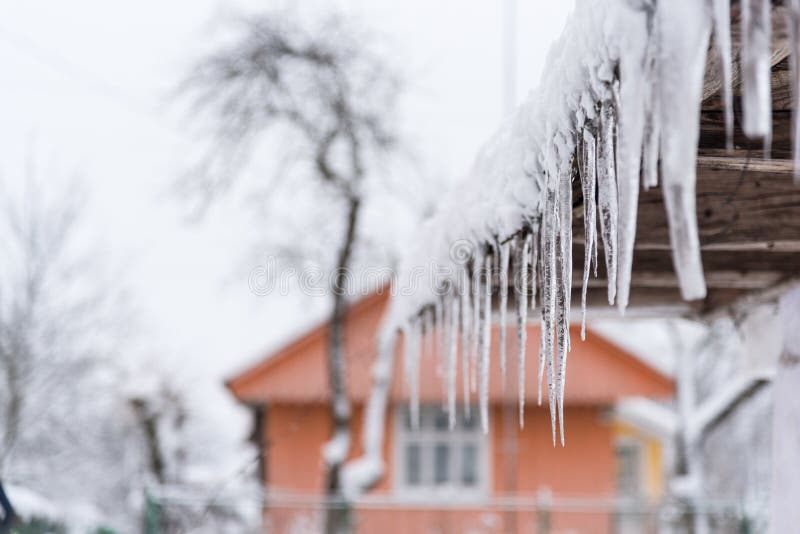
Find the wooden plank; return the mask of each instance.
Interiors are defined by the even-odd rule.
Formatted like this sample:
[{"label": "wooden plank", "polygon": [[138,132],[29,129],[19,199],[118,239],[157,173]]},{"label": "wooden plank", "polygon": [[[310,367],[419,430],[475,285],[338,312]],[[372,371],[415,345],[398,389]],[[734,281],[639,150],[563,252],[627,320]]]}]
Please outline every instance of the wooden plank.
[{"label": "wooden plank", "polygon": [[[726,148],[726,140],[723,111],[703,111],[701,115],[698,147],[701,155],[707,149],[722,150]],[[792,146],[791,135],[791,111],[773,111],[773,135],[771,148],[772,158],[785,159],[791,159]],[[735,121],[733,143],[736,150],[748,151],[755,156],[760,156],[763,143],[760,139],[753,140],[748,138],[742,130],[739,121]],[[734,101],[735,115],[740,116],[739,98]]]},{"label": "wooden plank", "polygon": [[[778,111],[784,111],[791,110],[791,87],[790,72],[788,69],[788,58],[784,58],[781,62],[774,66],[771,75],[771,87],[772,109]],[[715,93],[703,100],[702,111],[722,111],[724,106],[721,94]],[[735,107],[740,107],[736,101],[741,98],[741,83],[737,83],[732,87],[735,103]]]},{"label": "wooden plank", "polygon": [[[705,275],[707,288],[757,289],[764,289],[781,282],[783,278],[783,272],[762,271],[743,273],[731,269],[731,271],[706,271]],[[634,271],[631,278],[631,287],[666,288],[679,288],[678,281],[674,273],[660,272]],[[603,278],[595,278],[591,276],[587,286],[593,288],[600,287],[607,287],[607,280]],[[580,287],[582,283],[582,271],[576,271],[573,276],[574,287]]]},{"label": "wooden plank", "polygon": [[[708,250],[701,253],[705,272],[728,272],[733,271],[742,275],[753,273],[757,276],[763,272],[779,273],[782,278],[800,274],[800,254],[793,252],[782,252],[768,251],[758,254],[754,254],[749,251]],[[660,272],[673,272],[671,251],[667,250],[635,250],[633,270],[638,271],[655,273]],[[574,254],[576,265],[578,261],[583,262],[583,255],[582,246],[576,246]],[[598,274],[604,277],[604,269],[602,265]]]},{"label": "wooden plank", "polygon": [[697,160],[698,172],[701,173],[705,170],[725,170],[745,172],[759,172],[764,173],[794,175],[794,164],[792,160],[784,159],[767,159],[751,156],[747,157],[747,151],[741,150],[726,154],[724,150],[720,150],[717,154],[709,154],[708,152],[698,156]]},{"label": "wooden plank", "polygon": [[[716,309],[724,308],[733,305],[752,291],[746,289],[710,288],[705,299],[689,302],[683,301],[679,291],[674,288],[656,288],[634,287],[631,292],[628,311],[626,311],[626,317],[631,314],[635,314],[637,309],[661,309],[663,314],[675,315],[689,317],[698,317],[706,315]],[[587,309],[608,311],[613,309],[608,303],[605,288],[591,288],[587,293]],[[572,307],[574,312],[580,310],[581,300],[581,293],[579,289],[573,291]]]},{"label": "wooden plank", "polygon": [[[800,251],[800,188],[793,185],[786,162],[753,163],[733,162],[727,166],[715,160],[702,160],[698,170],[696,205],[702,250],[768,250],[794,252]],[[658,188],[640,193],[636,242],[636,250],[669,250],[670,244],[662,190]],[[582,208],[574,210],[574,234],[577,243],[583,240]],[[774,168],[780,168],[782,172],[774,172]]]},{"label": "wooden plank", "polygon": [[[769,252],[754,254],[750,252],[714,251],[704,251],[702,255],[704,270],[708,287],[716,288],[759,289],[770,287],[800,274],[800,254],[795,253]],[[677,279],[674,273],[671,252],[667,250],[635,250],[631,286],[636,287],[678,287]],[[573,248],[573,264],[576,268],[573,278],[574,288],[582,285],[583,244],[576,244]],[[607,285],[605,268],[602,249],[600,249],[600,264],[597,269],[598,277],[590,276],[590,287],[603,287]]]}]

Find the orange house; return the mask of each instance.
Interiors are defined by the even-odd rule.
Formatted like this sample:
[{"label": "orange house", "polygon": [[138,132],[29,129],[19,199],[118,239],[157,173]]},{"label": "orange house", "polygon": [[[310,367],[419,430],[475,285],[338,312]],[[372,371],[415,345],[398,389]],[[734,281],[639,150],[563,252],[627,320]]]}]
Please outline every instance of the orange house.
[{"label": "orange house", "polygon": [[[537,406],[538,326],[529,326],[527,341],[526,402],[524,428],[520,428],[517,413],[516,334],[509,329],[509,359],[505,389],[497,362],[499,326],[495,325],[492,337],[493,364],[490,379],[490,426],[485,436],[476,420],[474,405],[471,418],[465,415],[459,386],[457,429],[450,431],[443,406],[444,390],[436,355],[422,355],[420,366],[420,423],[415,430],[409,425],[402,356],[396,356],[384,445],[385,475],[380,484],[356,505],[355,520],[358,532],[646,532],[650,527],[639,518],[619,514],[621,503],[651,503],[659,500],[663,487],[661,445],[657,437],[615,419],[613,407],[621,397],[669,398],[673,393],[672,381],[631,354],[588,330],[585,343],[574,330],[565,394],[566,447],[553,447],[548,406]],[[261,475],[267,496],[264,514],[265,532],[287,532],[319,525],[324,487],[324,469],[320,451],[332,434],[326,368],[327,326],[323,324],[230,380],[226,384],[238,400],[252,409],[255,423],[253,439],[262,451]],[[363,408],[371,388],[370,368],[376,353],[375,337],[388,297],[375,294],[351,306],[346,323],[347,387],[353,407],[351,458],[359,457]]]}]

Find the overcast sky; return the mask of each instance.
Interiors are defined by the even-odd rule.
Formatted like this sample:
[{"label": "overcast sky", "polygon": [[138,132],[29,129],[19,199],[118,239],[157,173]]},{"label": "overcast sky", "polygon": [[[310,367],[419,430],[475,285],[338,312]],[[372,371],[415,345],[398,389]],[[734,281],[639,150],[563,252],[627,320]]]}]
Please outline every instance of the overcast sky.
[{"label": "overcast sky", "polygon": [[[3,97],[0,101],[0,168],[7,180],[19,179],[24,161],[29,155],[47,161],[48,181],[80,174],[90,191],[92,208],[86,217],[103,241],[106,260],[123,267],[125,283],[130,284],[153,350],[183,363],[188,358],[226,374],[256,356],[258,351],[286,339],[311,320],[302,301],[253,296],[247,289],[247,270],[241,264],[257,230],[235,202],[220,202],[200,224],[186,222],[186,205],[170,194],[169,188],[190,162],[184,157],[190,140],[181,121],[174,120],[169,96],[191,60],[204,49],[218,22],[242,9],[253,10],[256,4],[202,0],[121,2],[86,0],[67,1],[4,2],[0,7],[0,81]],[[450,181],[467,170],[477,150],[502,119],[502,1],[437,1],[351,0],[338,2],[343,11],[386,37],[408,82],[409,94],[402,125],[424,174]],[[518,95],[520,100],[539,77],[548,45],[558,34],[572,2],[522,2],[518,12]],[[330,2],[308,1],[302,7],[307,10],[330,8]]]}]

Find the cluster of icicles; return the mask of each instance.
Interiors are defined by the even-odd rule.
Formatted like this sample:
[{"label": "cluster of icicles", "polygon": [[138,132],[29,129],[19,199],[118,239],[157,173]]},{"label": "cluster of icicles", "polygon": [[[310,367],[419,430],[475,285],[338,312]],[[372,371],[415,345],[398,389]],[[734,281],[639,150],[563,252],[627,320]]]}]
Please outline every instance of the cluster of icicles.
[{"label": "cluster of icicles", "polygon": [[[583,276],[581,338],[585,339],[585,316],[588,279],[593,265],[597,277],[597,231],[595,220],[599,212],[607,272],[616,273],[617,225],[613,222],[618,216],[614,147],[615,117],[613,106],[601,104],[599,130],[585,128],[577,146],[576,158],[558,179],[549,182],[542,215],[528,221],[522,229],[504,241],[497,240],[487,246],[478,246],[462,265],[455,280],[438,290],[438,297],[401,327],[404,343],[404,371],[409,391],[411,424],[417,426],[419,415],[419,375],[421,354],[442,356],[444,365],[439,366],[446,381],[446,405],[451,429],[456,425],[456,401],[458,357],[461,361],[464,412],[470,417],[471,394],[477,389],[482,429],[487,432],[493,301],[497,297],[499,361],[504,388],[506,383],[509,292],[513,295],[516,327],[516,358],[518,381],[519,425],[524,427],[525,377],[528,315],[537,309],[537,294],[541,311],[541,335],[538,368],[538,402],[541,406],[545,371],[554,444],[556,440],[556,421],[559,421],[560,441],[564,444],[563,408],[567,358],[570,347],[569,322],[572,285],[572,181],[579,175],[582,187],[585,227],[585,256]],[[616,283],[609,278],[609,302],[614,302]]]},{"label": "cluster of icicles", "polygon": [[[572,242],[573,182],[580,179],[584,220],[584,253],[582,302],[584,338],[587,285],[592,266],[597,276],[598,240],[602,242],[608,285],[608,301],[623,311],[628,304],[637,215],[639,188],[656,187],[661,176],[674,264],[683,297],[688,300],[706,296],[695,210],[695,167],[706,55],[713,24],[714,48],[720,63],[728,149],[732,148],[733,121],[729,0],[649,0],[630,0],[620,5],[642,18],[640,46],[621,47],[608,75],[591,78],[582,96],[592,100],[589,109],[582,102],[569,117],[568,135],[561,126],[555,131],[527,177],[537,182],[540,197],[515,232],[492,236],[473,249],[446,288],[436,288],[432,300],[411,310],[398,326],[404,338],[404,369],[409,388],[412,421],[419,419],[419,364],[421,352],[442,354],[447,406],[451,428],[456,422],[457,361],[461,358],[464,410],[470,411],[470,394],[477,391],[482,428],[488,429],[489,376],[493,298],[499,300],[499,358],[504,382],[507,364],[506,318],[511,286],[516,312],[519,413],[523,425],[526,330],[528,312],[539,306],[542,333],[538,363],[539,404],[546,379],[554,445],[557,426],[564,445],[563,409],[567,359],[570,348],[569,326],[572,285]],[[768,0],[742,0],[742,41],[741,60],[743,131],[748,137],[764,139],[767,154],[771,140],[770,51],[770,5]],[[797,106],[800,0],[792,0],[789,9],[795,110]],[[800,121],[794,120],[794,157],[797,164]],[[627,38],[635,40],[636,29],[632,27]],[[530,105],[521,107],[520,113],[531,113]]]}]

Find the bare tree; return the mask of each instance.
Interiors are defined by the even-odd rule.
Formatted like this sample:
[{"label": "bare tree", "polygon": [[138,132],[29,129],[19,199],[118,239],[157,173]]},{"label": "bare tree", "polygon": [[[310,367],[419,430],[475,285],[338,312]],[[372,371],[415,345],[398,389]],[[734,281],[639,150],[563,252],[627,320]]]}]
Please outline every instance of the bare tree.
[{"label": "bare tree", "polygon": [[70,333],[71,323],[54,324],[50,319],[70,312],[71,307],[82,307],[84,303],[62,301],[57,304],[48,296],[48,292],[57,290],[65,272],[64,252],[71,237],[79,204],[75,198],[52,203],[43,196],[39,186],[29,177],[22,195],[22,202],[14,203],[8,194],[4,196],[2,228],[2,239],[4,263],[0,286],[0,372],[3,382],[0,397],[0,436],[2,440],[0,448],[0,477],[7,471],[9,462],[28,425],[35,424],[27,418],[42,408],[35,403],[42,401],[36,397],[47,391],[47,387],[59,379],[79,373],[86,363],[87,354],[67,353],[61,344]]},{"label": "bare tree", "polygon": [[118,385],[110,353],[119,354],[123,303],[116,286],[105,281],[80,216],[87,205],[80,182],[49,176],[46,185],[32,157],[23,179],[0,183],[0,255],[3,259],[0,271],[0,477],[4,482],[36,493],[55,504],[79,503],[122,526],[129,501],[131,471],[125,472],[128,453],[127,429],[117,404]]},{"label": "bare tree", "polygon": [[[390,120],[398,87],[397,80],[354,28],[335,17],[327,18],[311,28],[284,16],[255,16],[239,22],[237,35],[231,44],[204,58],[193,68],[185,82],[197,110],[209,114],[214,124],[213,147],[193,176],[209,195],[223,189],[250,158],[267,129],[278,128],[299,139],[298,159],[311,176],[326,187],[339,209],[338,216],[343,223],[339,235],[330,246],[335,249],[333,272],[328,281],[332,307],[328,343],[328,366],[333,434],[324,454],[327,467],[327,491],[333,502],[344,502],[339,474],[350,445],[351,407],[346,393],[343,327],[347,309],[348,275],[359,238],[359,222],[365,200],[365,181],[374,174],[374,167],[395,143]],[[326,532],[349,532],[349,511],[344,504],[326,515]],[[279,150],[289,150],[283,142]]]}]

